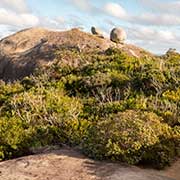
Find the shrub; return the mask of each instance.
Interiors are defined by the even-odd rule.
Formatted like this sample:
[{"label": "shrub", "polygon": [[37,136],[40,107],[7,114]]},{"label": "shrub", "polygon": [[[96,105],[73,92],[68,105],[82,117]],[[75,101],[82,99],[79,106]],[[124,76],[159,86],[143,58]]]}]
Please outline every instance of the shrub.
[{"label": "shrub", "polygon": [[[130,110],[118,113],[108,118],[104,118],[92,124],[92,125],[89,129],[83,142],[83,146],[85,153],[91,157],[101,159],[107,159],[118,160],[127,162],[131,164],[137,164],[144,161],[148,159],[149,162],[154,162],[159,167],[166,166],[176,155],[175,148],[175,140],[179,139],[177,137],[173,139],[172,133],[172,129],[166,124],[161,122],[163,120],[153,113],[145,112],[140,112]],[[171,141],[168,140],[171,139]]]},{"label": "shrub", "polygon": [[165,56],[159,57],[148,56],[144,51],[141,58],[132,57],[118,49],[111,48],[104,52],[81,52],[76,48],[62,48],[57,52],[56,59],[52,65],[36,71],[34,75],[24,78],[21,82],[6,83],[0,81],[0,158],[4,159],[28,153],[31,148],[41,146],[64,143],[70,145],[76,145],[81,146],[84,152],[92,157],[102,159],[110,159],[124,161],[132,164],[145,163],[149,163],[161,168],[169,164],[175,157],[180,155],[180,133],[179,128],[180,118],[179,87],[180,83],[179,54],[173,54],[169,53]]},{"label": "shrub", "polygon": [[0,160],[14,157],[15,156],[24,155],[22,154],[27,154],[28,150],[27,146],[26,141],[29,135],[28,130],[23,127],[24,125],[22,121],[18,118],[17,117],[9,118],[2,118],[1,116],[0,121],[0,143],[1,141],[0,148]]}]

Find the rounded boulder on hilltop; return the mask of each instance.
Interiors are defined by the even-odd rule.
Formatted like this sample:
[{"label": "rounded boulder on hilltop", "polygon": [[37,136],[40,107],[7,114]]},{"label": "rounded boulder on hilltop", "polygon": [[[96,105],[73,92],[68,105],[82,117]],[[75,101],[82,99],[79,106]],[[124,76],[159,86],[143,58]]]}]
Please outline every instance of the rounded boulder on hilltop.
[{"label": "rounded boulder on hilltop", "polygon": [[127,35],[125,31],[126,30],[124,30],[121,28],[115,28],[111,31],[110,36],[111,41],[116,42],[114,43],[119,43],[124,44],[125,40],[127,39]]}]

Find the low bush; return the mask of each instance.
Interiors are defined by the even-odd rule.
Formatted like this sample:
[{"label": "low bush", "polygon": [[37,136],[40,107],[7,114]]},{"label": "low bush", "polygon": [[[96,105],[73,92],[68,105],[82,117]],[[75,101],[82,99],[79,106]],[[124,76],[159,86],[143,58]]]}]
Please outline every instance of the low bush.
[{"label": "low bush", "polygon": [[9,83],[0,82],[0,159],[3,160],[30,153],[32,148],[55,144],[65,144],[81,147],[83,152],[91,157],[99,159],[108,159],[120,161],[124,161],[131,164],[147,163],[159,168],[169,165],[175,158],[180,156],[180,111],[179,94],[180,80],[179,61],[180,55],[176,54],[170,54],[160,57],[143,56],[139,58],[132,57],[117,49],[111,48],[104,52],[85,53],[72,49],[63,49],[57,53],[57,58],[51,66],[37,71],[34,75],[27,77],[20,81]]},{"label": "low bush", "polygon": [[162,118],[159,118],[156,114],[149,112],[144,112],[138,111],[128,110],[123,112],[109,116],[108,118],[104,118],[98,121],[93,123],[89,128],[85,137],[83,140],[83,148],[85,153],[91,157],[99,159],[107,159],[118,160],[126,162],[130,164],[136,164],[147,161],[157,167],[163,167],[170,164],[172,160],[177,154],[176,150],[176,146],[180,137],[176,131],[176,135],[171,127],[164,123],[162,123]]},{"label": "low bush", "polygon": [[30,134],[29,133],[28,129],[25,128],[23,123],[19,118],[15,117],[13,118],[0,118],[0,160],[14,157],[15,156],[24,155],[22,154],[27,154],[28,151],[27,140],[28,139]]}]

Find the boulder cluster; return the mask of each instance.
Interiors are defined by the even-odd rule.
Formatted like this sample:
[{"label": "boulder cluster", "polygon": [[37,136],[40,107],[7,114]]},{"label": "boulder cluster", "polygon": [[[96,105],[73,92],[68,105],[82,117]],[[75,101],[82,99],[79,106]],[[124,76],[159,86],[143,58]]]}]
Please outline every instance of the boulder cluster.
[{"label": "boulder cluster", "polygon": [[[110,40],[113,42],[117,43],[124,44],[125,40],[127,39],[127,35],[124,29],[120,28],[113,28],[111,32],[110,33]],[[102,38],[104,38],[103,33],[104,32],[99,29],[95,27],[92,27],[91,30],[92,34]]]}]

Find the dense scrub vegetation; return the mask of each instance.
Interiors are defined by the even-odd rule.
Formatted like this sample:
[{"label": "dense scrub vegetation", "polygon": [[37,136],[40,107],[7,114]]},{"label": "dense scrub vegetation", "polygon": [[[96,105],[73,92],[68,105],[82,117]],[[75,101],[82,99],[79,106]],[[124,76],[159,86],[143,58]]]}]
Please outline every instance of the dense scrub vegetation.
[{"label": "dense scrub vegetation", "polygon": [[41,146],[56,144],[67,144],[73,146],[78,146],[84,153],[93,158],[100,159],[107,159],[123,161],[132,164],[147,163],[159,168],[169,165],[176,157],[180,156],[180,55],[175,53],[169,53],[161,57],[152,57],[146,56],[139,58],[131,57],[116,49],[109,49],[105,52],[94,52],[94,54],[79,52],[75,49],[63,49],[57,53],[57,57],[52,66],[36,72],[33,76],[24,78],[20,81],[9,83],[0,82],[0,159],[2,160],[25,154],[31,153],[31,149]]}]

